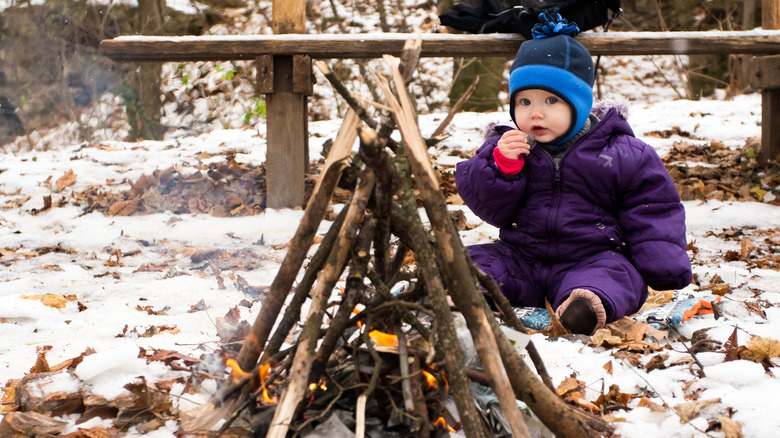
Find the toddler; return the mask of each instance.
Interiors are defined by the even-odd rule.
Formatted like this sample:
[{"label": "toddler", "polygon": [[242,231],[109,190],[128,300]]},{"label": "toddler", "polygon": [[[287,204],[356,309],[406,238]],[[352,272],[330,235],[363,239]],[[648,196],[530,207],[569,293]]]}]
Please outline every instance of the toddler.
[{"label": "toddler", "polygon": [[500,229],[500,241],[468,247],[473,261],[496,281],[513,306],[543,306],[549,301],[564,326],[573,333],[590,334],[607,323],[636,312],[647,298],[648,286],[658,290],[679,289],[691,283],[692,275],[685,234],[685,213],[677,191],[661,159],[651,147],[634,137],[624,106],[593,105],[594,66],[589,52],[571,36],[577,33],[576,25],[565,23],[557,13],[540,15],[541,24],[534,29],[534,39],[523,42],[509,71],[510,115],[516,126],[492,125],[490,134],[475,156],[457,165],[456,180],[458,193],[476,215]]}]

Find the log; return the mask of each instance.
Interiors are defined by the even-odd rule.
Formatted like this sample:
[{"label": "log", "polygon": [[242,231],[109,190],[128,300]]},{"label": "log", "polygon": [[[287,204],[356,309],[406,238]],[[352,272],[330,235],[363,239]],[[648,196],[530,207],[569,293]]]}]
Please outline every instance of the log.
[{"label": "log", "polygon": [[[187,36],[123,36],[101,41],[99,52],[115,61],[147,61],[166,62],[224,60],[252,60],[261,55],[282,55],[309,54],[313,59],[346,58],[350,59],[379,58],[385,54],[400,55],[407,40],[420,36],[422,43],[421,57],[480,57],[501,56],[512,59],[525,38],[517,34],[482,34],[478,35],[448,34],[371,33],[324,35],[320,34]],[[668,32],[631,32],[583,33],[577,37],[593,56],[608,55],[726,54],[770,55],[780,53],[780,30],[751,30],[747,31]]]},{"label": "log", "polygon": [[489,437],[490,435],[476,409],[463,365],[464,357],[459,345],[452,313],[447,302],[445,289],[439,273],[440,269],[435,253],[428,240],[428,235],[425,231],[418,213],[416,200],[412,193],[411,184],[411,169],[401,150],[396,161],[402,186],[398,192],[402,210],[393,209],[393,222],[409,223],[404,229],[409,235],[409,245],[416,255],[418,267],[429,291],[429,298],[434,309],[439,350],[444,356],[445,370],[447,374],[451,392],[467,437]]},{"label": "log", "polygon": [[[481,284],[488,292],[501,313],[508,325],[517,331],[524,334],[528,334],[526,329],[522,322],[513,311],[510,303],[500,290],[493,279],[482,271],[476,265],[472,265],[473,269],[476,273],[477,277]],[[550,390],[555,391],[555,388],[542,359],[533,342],[529,340],[526,350],[536,369],[543,382],[547,385]]]},{"label": "log", "polygon": [[380,83],[383,88],[404,141],[404,147],[409,156],[410,163],[437,240],[440,245],[443,258],[442,270],[448,280],[451,296],[466,319],[475,347],[484,367],[491,377],[491,386],[496,395],[509,423],[513,437],[531,437],[510,385],[506,370],[502,364],[495,338],[487,322],[487,315],[472,302],[476,296],[484,301],[477,289],[464,253],[463,247],[446,206],[446,201],[438,186],[438,180],[429,159],[424,141],[421,136],[415,120],[403,77],[398,69],[398,59],[386,56],[397,90],[398,100],[393,95],[386,81]]},{"label": "log", "polygon": [[[276,355],[295,324],[300,320],[301,307],[305,302],[320,270],[325,264],[334,245],[345,218],[347,209],[343,209],[333,222],[328,232],[321,242],[319,247],[312,258],[301,281],[296,288],[295,294],[286,308],[284,315],[277,328],[264,349],[267,358]],[[332,169],[322,178],[329,178],[330,174],[339,175]]]},{"label": "log", "polygon": [[308,317],[296,347],[295,357],[289,375],[289,382],[282,393],[267,435],[270,438],[285,438],[299,404],[308,390],[309,378],[325,309],[329,295],[335,285],[348,258],[356,238],[358,228],[363,221],[364,212],[375,182],[374,173],[367,169],[359,179],[358,186],[348,207],[348,211],[336,245],[336,249],[329,258],[328,262],[318,276],[317,284],[312,294],[312,303]]}]

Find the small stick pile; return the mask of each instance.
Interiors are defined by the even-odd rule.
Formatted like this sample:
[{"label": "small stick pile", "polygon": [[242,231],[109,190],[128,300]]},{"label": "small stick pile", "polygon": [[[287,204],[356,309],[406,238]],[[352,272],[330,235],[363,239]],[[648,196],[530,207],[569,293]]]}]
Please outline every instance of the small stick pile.
[{"label": "small stick pile", "polygon": [[[366,427],[366,409],[375,400],[418,438],[430,436],[433,420],[446,416],[446,409],[425,394],[435,391],[422,375],[441,383],[453,399],[462,428],[468,437],[490,437],[493,433],[476,407],[469,383],[473,380],[490,386],[497,398],[513,437],[530,436],[516,401],[522,400],[556,436],[595,437],[612,430],[606,422],[564,402],[556,393],[532,342],[525,348],[536,367],[537,375],[525,363],[500,327],[484,298],[482,287],[492,295],[505,322],[520,332],[526,332],[495,284],[472,264],[454,226],[417,124],[407,88],[420,54],[420,40],[408,42],[400,59],[385,55],[392,77],[373,76],[387,100],[379,122],[370,118],[355,98],[347,99],[351,107],[334,142],[301,223],[249,336],[245,341],[230,376],[211,403],[209,415],[202,414],[194,424],[196,428],[209,427],[224,417],[223,431],[244,412],[250,412],[255,431],[267,429],[266,436],[279,438],[302,430],[313,421],[322,419],[335,404],[353,400],[356,435],[362,437]],[[276,323],[322,220],[342,171],[349,163],[350,150],[358,134],[363,164],[352,198],[338,216],[312,258],[281,319]],[[468,369],[456,333],[456,326],[448,295],[466,322],[482,368]],[[292,348],[281,349],[298,320],[305,300],[312,300],[303,328]],[[413,178],[434,233],[427,232],[418,213]],[[337,303],[328,302],[333,289],[346,270],[346,283]],[[391,294],[390,287],[403,279],[411,285],[399,295]],[[380,346],[383,335],[396,345],[389,356]],[[417,269],[410,273],[403,264],[412,252]],[[401,146],[389,138],[397,125],[402,137]],[[269,394],[269,390],[282,390],[277,402]],[[388,399],[390,393],[397,394],[400,402]],[[345,387],[343,375],[353,376]],[[394,379],[387,369],[399,373]],[[322,326],[327,313],[328,326]]]}]

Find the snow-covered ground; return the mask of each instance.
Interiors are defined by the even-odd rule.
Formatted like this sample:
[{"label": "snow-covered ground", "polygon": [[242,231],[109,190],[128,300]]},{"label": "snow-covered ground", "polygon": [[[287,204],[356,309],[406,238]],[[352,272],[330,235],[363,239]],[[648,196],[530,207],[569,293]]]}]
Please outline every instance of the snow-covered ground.
[{"label": "snow-covered ground", "polygon": [[[87,391],[110,399],[127,392],[122,386],[142,375],[150,384],[190,374],[138,356],[140,351],[173,351],[202,360],[197,369],[217,376],[225,371],[219,332],[229,311],[235,308],[251,325],[262,306],[262,300],[247,292],[246,283],[259,290],[271,284],[303,213],[296,209],[266,210],[259,215],[229,218],[167,212],[135,216],[110,216],[97,212],[85,213],[86,203],[76,195],[90,189],[98,193],[127,191],[141,176],[172,167],[184,174],[193,173],[234,153],[239,163],[258,165],[265,159],[265,128],[262,116],[242,127],[252,91],[243,81],[244,90],[214,106],[205,96],[192,103],[195,109],[183,117],[170,110],[164,123],[179,128],[162,141],[123,142],[126,131],[117,98],[109,96],[80,122],[94,127],[94,141],[82,143],[76,122],[29,136],[3,148],[0,160],[0,386],[29,374],[42,348],[51,366],[93,351],[71,374],[61,373],[42,383],[40,395]],[[556,385],[573,376],[587,384],[584,399],[594,402],[614,384],[622,394],[632,394],[627,409],[610,413],[618,434],[625,437],[737,437],[720,429],[708,430],[710,423],[736,421],[744,437],[780,437],[780,419],[773,401],[780,389],[778,357],[768,359],[769,367],[746,360],[725,361],[723,349],[696,353],[705,375],[700,378],[686,348],[691,342],[670,341],[663,351],[627,354],[578,341],[532,336]],[[726,251],[740,251],[740,239],[727,240],[720,234],[733,228],[753,240],[776,239],[758,246],[769,253],[779,248],[780,207],[764,202],[686,201],[688,239],[696,248],[694,271],[703,286],[717,276],[732,288],[720,304],[721,318],[699,314],[682,326],[679,333],[686,338],[705,328],[709,338],[724,343],[736,331],[738,345],[747,346],[752,339],[780,339],[780,272],[727,259]],[[653,146],[663,157],[678,141],[707,147],[713,141],[737,150],[761,133],[761,95],[739,96],[733,99],[680,100],[668,83],[680,85],[665,57],[602,58],[604,99],[630,98],[630,121],[637,136]],[[429,151],[434,162],[444,169],[462,159],[452,151],[470,153],[482,143],[482,131],[488,123],[508,120],[507,113],[459,113],[445,130],[449,137]],[[207,400],[217,384],[208,378],[196,391],[174,382],[170,391],[177,408],[188,412]],[[310,123],[310,158],[318,157],[326,140],[335,136],[341,121],[334,119]],[[463,206],[451,206],[465,211],[470,227],[460,235],[465,244],[488,242],[497,237],[497,230],[481,222]],[[209,63],[188,64],[190,83],[200,78],[218,88],[224,71]],[[318,75],[319,113],[340,114],[329,85]],[[451,63],[425,59],[420,76],[434,75],[445,85],[451,76]],[[445,116],[446,106],[420,116],[420,131],[427,137]],[[63,434],[90,427],[110,427],[110,421],[96,418],[80,424],[70,415]],[[183,89],[178,66],[165,66],[171,90]],[[179,425],[169,420],[153,436],[173,437]],[[692,415],[683,414],[686,403],[714,401]],[[664,367],[648,370],[644,365],[660,354]],[[59,189],[57,182],[71,171],[76,181]],[[446,85],[440,86],[432,102],[443,102]],[[168,0],[169,7],[189,7],[190,1]],[[710,292],[692,285],[684,291],[704,295]],[[656,135],[676,128],[691,135]],[[359,17],[354,8],[340,10],[346,16]],[[146,432],[131,428],[126,436],[142,435]],[[44,198],[52,197],[52,207],[44,210]],[[330,222],[322,222],[319,235],[326,233]],[[186,102],[187,92],[177,93],[176,98]],[[0,10],[15,2],[0,0]]]},{"label": "snow-covered ground", "polygon": [[[46,357],[52,365],[91,350],[96,351],[76,369],[73,379],[53,382],[47,392],[81,386],[107,397],[117,396],[128,381],[141,374],[150,382],[169,379],[182,373],[157,363],[138,359],[138,348],[172,350],[195,357],[208,356],[220,344],[215,321],[240,303],[240,318],[252,322],[263,304],[238,289],[239,276],[255,287],[270,286],[302,214],[298,209],[267,210],[260,215],[237,218],[218,218],[205,215],[178,215],[170,212],[137,216],[107,216],[97,212],[82,214],[86,205],[78,205],[73,195],[95,185],[105,191],[129,190],[129,183],[157,169],[175,166],[186,173],[223,158],[225,153],[236,150],[238,162],[259,164],[264,159],[265,141],[262,129],[215,130],[198,135],[134,143],[107,141],[84,146],[65,142],[55,149],[0,155],[0,235],[3,269],[0,273],[0,382],[23,377],[35,363],[37,347],[52,346]],[[613,350],[537,335],[532,336],[556,383],[573,374],[588,384],[585,398],[594,401],[603,389],[617,383],[623,393],[642,394],[665,408],[656,411],[644,406],[613,413],[619,433],[627,437],[662,436],[703,436],[709,419],[727,415],[740,423],[745,437],[775,436],[780,428],[771,400],[780,388],[776,365],[765,372],[761,365],[744,360],[724,362],[724,352],[699,353],[707,377],[698,379],[687,361],[672,365],[686,354],[681,343],[670,343],[668,367],[648,372],[616,357]],[[698,246],[701,263],[694,268],[703,283],[717,274],[734,288],[722,307],[725,317],[697,316],[682,327],[682,334],[689,337],[697,329],[714,327],[707,335],[724,343],[737,326],[739,345],[746,345],[752,336],[777,338],[780,328],[780,273],[767,269],[747,269],[744,262],[726,262],[723,253],[739,245],[712,236],[728,228],[780,229],[780,207],[756,202],[686,201],[688,238]],[[751,137],[760,135],[760,96],[747,94],[730,101],[632,101],[630,119],[637,134],[664,154],[679,137],[659,138],[645,134],[675,127],[694,133],[704,143],[714,140],[739,148]],[[435,161],[445,167],[459,160],[448,153],[452,150],[471,151],[481,144],[482,129],[492,121],[507,119],[505,113],[460,113],[445,131],[451,136],[430,152]],[[337,120],[311,123],[310,156],[318,156],[324,141],[334,136],[341,123]],[[226,286],[222,290],[212,269],[197,254],[216,249],[237,259],[220,270]],[[684,425],[672,407],[692,400],[721,399]],[[477,227],[461,233],[465,244],[485,242],[496,237],[496,231],[469,214],[469,222]],[[200,394],[188,394],[178,403],[184,411],[207,399],[210,389],[207,383]],[[419,128],[425,136],[434,130],[444,114],[422,115]],[[61,309],[44,304],[41,296],[50,294],[68,297]],[[759,301],[765,304],[766,320],[746,310],[744,303]],[[55,182],[71,170],[76,176],[75,183],[59,191]],[[43,207],[44,196],[52,196],[54,207],[35,215]],[[150,327],[163,327],[160,333],[147,337]],[[173,436],[174,422],[165,429]],[[320,234],[327,230],[328,222],[322,223]],[[603,367],[612,362],[611,374]]]}]

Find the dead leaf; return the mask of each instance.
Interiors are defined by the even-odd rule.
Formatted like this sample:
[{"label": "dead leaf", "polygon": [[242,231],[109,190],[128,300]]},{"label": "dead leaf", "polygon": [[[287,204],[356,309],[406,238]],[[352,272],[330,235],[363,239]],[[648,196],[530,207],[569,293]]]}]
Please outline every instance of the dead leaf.
[{"label": "dead leaf", "polygon": [[620,337],[613,335],[610,329],[606,328],[601,328],[594,333],[591,337],[591,345],[595,346],[612,347],[619,345],[623,341]]},{"label": "dead leaf", "polygon": [[754,362],[761,363],[768,359],[780,356],[780,341],[772,338],[754,337],[746,347],[747,348],[739,353],[739,357],[742,359],[749,360]]},{"label": "dead leaf", "polygon": [[612,375],[613,373],[613,365],[611,360],[606,363],[605,363],[603,367],[607,372],[608,374]]},{"label": "dead leaf", "polygon": [[740,352],[746,348],[738,346],[737,335],[738,327],[735,327],[732,333],[727,340],[724,345],[725,357],[724,361],[731,361],[738,360]]},{"label": "dead leaf", "polygon": [[549,301],[545,300],[546,308],[550,316],[551,320],[551,336],[558,336],[570,333],[566,328],[564,328],[559,319],[553,310]]},{"label": "dead leaf", "polygon": [[139,199],[129,199],[131,200],[120,201],[116,202],[110,206],[107,212],[108,216],[128,216],[135,212],[137,208],[139,203]]},{"label": "dead leaf", "polygon": [[37,351],[37,357],[35,365],[30,369],[30,373],[48,373],[51,369],[46,358],[46,353],[52,349],[52,345],[47,345],[49,346],[36,347]]},{"label": "dead leaf", "polygon": [[721,399],[718,398],[712,399],[688,402],[676,405],[674,409],[678,414],[680,418],[680,423],[683,424],[688,422],[699,415],[699,412],[703,409],[716,403],[720,403]]},{"label": "dead leaf", "polygon": [[639,401],[637,407],[646,407],[655,412],[661,412],[666,411],[665,407],[654,402],[646,396],[642,396]]},{"label": "dead leaf", "polygon": [[4,417],[0,426],[0,436],[13,436],[16,434],[20,434],[24,436],[57,435],[68,425],[68,422],[52,418],[48,416],[34,412],[8,412]]},{"label": "dead leaf", "polygon": [[166,311],[170,310],[170,306],[165,306],[163,309],[155,311],[151,306],[143,306],[137,305],[136,310],[144,312],[147,312],[148,315],[157,315],[155,316],[167,315]]},{"label": "dead leaf", "polygon": [[665,360],[669,358],[669,354],[667,353],[665,354],[658,354],[652,357],[645,366],[646,371],[648,372],[652,371],[656,369],[666,369]]},{"label": "dead leaf", "polygon": [[205,301],[202,299],[197,303],[195,304],[190,306],[190,308],[187,313],[194,313],[200,311],[206,310],[207,308]]},{"label": "dead leaf", "polygon": [[749,238],[743,238],[741,241],[740,260],[748,260],[751,254],[756,248],[756,247]]},{"label": "dead leaf", "polygon": [[578,380],[572,377],[567,377],[559,384],[556,390],[558,394],[562,397],[569,393],[573,391],[582,391],[585,386],[584,382]]},{"label": "dead leaf", "polygon": [[55,308],[62,309],[67,305],[68,301],[66,298],[60,295],[47,294],[41,300],[44,305]]},{"label": "dead leaf", "polygon": [[57,184],[58,191],[62,191],[65,188],[75,183],[77,178],[77,177],[71,168],[65,174],[56,181],[56,186]]},{"label": "dead leaf", "polygon": [[722,430],[724,432],[725,438],[743,438],[742,430],[740,423],[730,418],[726,417],[719,417],[718,420],[720,421]]},{"label": "dead leaf", "polygon": [[731,292],[731,287],[729,284],[723,283],[721,284],[712,284],[709,286],[712,293],[719,296],[723,296]]}]

